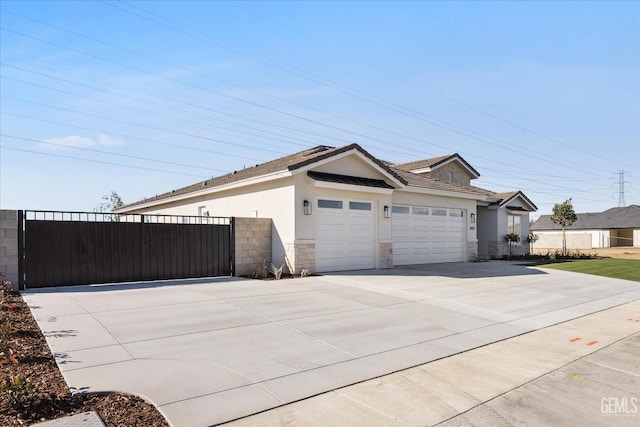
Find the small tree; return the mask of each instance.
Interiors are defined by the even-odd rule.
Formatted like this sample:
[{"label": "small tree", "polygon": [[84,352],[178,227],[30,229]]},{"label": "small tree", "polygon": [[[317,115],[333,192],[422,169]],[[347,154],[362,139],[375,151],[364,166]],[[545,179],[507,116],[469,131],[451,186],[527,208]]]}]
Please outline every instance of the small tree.
[{"label": "small tree", "polygon": [[[99,205],[94,208],[94,212],[99,213],[109,213],[118,208],[122,207],[125,204],[115,190],[112,190],[110,194],[102,196],[102,201]],[[119,214],[112,217],[114,221],[118,222],[120,219]]]},{"label": "small tree", "polygon": [[516,233],[509,233],[504,236],[504,240],[508,242],[509,248],[509,259],[511,259],[512,253],[512,244],[514,243],[518,243],[520,240],[520,235]]},{"label": "small tree", "polygon": [[566,239],[566,228],[572,226],[577,219],[577,216],[572,205],[571,198],[559,204],[554,204],[552,211],[553,212],[550,219],[556,224],[560,225],[562,228],[562,252],[563,256],[567,256]]},{"label": "small tree", "polygon": [[527,241],[529,244],[530,248],[530,254],[533,254],[533,246],[535,242],[539,239],[539,236],[533,233],[534,232],[529,232],[528,236],[527,237]]}]

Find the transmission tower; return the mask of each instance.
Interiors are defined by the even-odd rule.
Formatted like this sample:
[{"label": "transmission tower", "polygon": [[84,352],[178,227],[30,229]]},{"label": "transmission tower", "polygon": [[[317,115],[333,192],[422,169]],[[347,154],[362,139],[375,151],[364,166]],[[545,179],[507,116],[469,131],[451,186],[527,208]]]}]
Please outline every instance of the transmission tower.
[{"label": "transmission tower", "polygon": [[617,173],[618,177],[618,207],[624,207],[626,206],[625,197],[625,170],[621,170]]}]

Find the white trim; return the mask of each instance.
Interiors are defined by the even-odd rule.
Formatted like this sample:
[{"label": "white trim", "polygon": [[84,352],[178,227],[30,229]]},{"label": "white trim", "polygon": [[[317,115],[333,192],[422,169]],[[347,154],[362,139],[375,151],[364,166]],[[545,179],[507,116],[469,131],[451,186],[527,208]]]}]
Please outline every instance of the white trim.
[{"label": "white trim", "polygon": [[519,193],[517,193],[511,197],[501,202],[500,205],[508,209],[506,205],[517,198],[519,198],[523,204],[524,204],[528,207],[528,211],[527,213],[536,211],[532,205],[518,192]]},{"label": "white trim", "polygon": [[233,182],[233,183],[218,185],[211,187],[204,186],[203,190],[195,191],[183,194],[145,202],[126,208],[117,209],[112,212],[117,213],[125,213],[156,206],[188,199],[199,197],[205,195],[212,194],[237,188],[266,182],[292,176],[291,171],[281,171],[268,174]]},{"label": "white trim", "polygon": [[398,187],[405,187],[404,183],[374,162],[355,148],[349,150],[327,158],[293,170],[291,174],[296,174],[308,171],[317,167],[348,156],[355,153],[360,159],[364,161],[394,183]]},{"label": "white trim", "polygon": [[442,163],[438,164],[434,167],[430,166],[425,168],[420,168],[409,171],[417,174],[426,172],[430,172],[445,165],[455,161],[460,164],[463,169],[467,170],[469,174],[473,177],[472,179],[481,177],[480,175],[471,169],[457,156],[453,155],[452,157]]},{"label": "white trim", "polygon": [[431,172],[431,168],[429,167],[425,167],[427,168],[423,168],[410,170],[411,173],[419,174],[424,173]]},{"label": "white trim", "polygon": [[438,190],[415,186],[406,186],[400,189],[396,189],[395,191],[402,191],[425,194],[458,198],[482,201],[486,201],[487,196],[479,194],[474,194],[459,192],[444,190]]}]

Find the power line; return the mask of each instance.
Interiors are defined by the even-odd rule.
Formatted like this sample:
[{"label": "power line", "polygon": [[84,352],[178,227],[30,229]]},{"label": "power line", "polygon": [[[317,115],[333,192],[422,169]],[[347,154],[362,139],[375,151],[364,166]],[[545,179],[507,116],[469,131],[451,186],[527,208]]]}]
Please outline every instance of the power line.
[{"label": "power line", "polygon": [[39,151],[30,150],[0,145],[0,149],[10,150],[35,154],[56,157],[89,162],[108,165],[130,168],[138,170],[145,170],[149,171],[173,174],[195,177],[202,178],[209,178],[206,176],[198,175],[180,172],[144,167],[136,165],[129,165],[125,164],[92,159],[88,159],[58,154],[46,153]]},{"label": "power line", "polygon": [[[563,141],[553,138],[538,131],[530,129],[522,125],[516,123],[472,105],[468,103],[417,82],[364,59],[354,52],[348,52],[347,58],[351,60],[358,59],[358,61],[391,76],[427,91],[437,96],[476,112],[516,128],[550,141],[602,160],[603,159],[616,164],[625,164],[619,160],[615,160],[585,150],[584,146],[576,147]],[[275,22],[266,15],[244,7],[236,2],[230,2],[235,6]],[[343,46],[334,44],[332,49],[343,49]],[[278,22],[277,25],[286,25],[291,31],[291,26],[286,23]],[[390,101],[371,96],[386,103]],[[128,5],[139,10],[145,10],[139,7]],[[324,79],[328,81],[341,86],[340,84],[327,79]],[[270,65],[269,62],[261,60],[260,62]],[[159,17],[159,15],[146,11],[148,13]],[[326,40],[322,40],[322,44],[326,44]],[[305,34],[301,32],[295,31],[299,34]],[[285,64],[283,65],[291,67],[290,65]],[[226,49],[234,52],[234,50]],[[243,56],[250,56],[245,54]]]},{"label": "power line", "polygon": [[[302,116],[290,113],[240,98],[178,80],[166,77],[135,67],[131,66],[81,50],[73,48],[54,42],[2,27],[2,29],[24,37],[36,40],[111,63],[181,84],[204,90],[245,103],[316,124],[334,129],[344,131],[362,137],[375,140],[398,147],[403,147],[402,145],[393,143],[315,120]],[[458,130],[451,127],[414,117],[428,123],[473,139],[516,152],[524,155],[578,171],[583,169],[560,164],[555,160],[549,160],[545,153],[537,153],[541,156],[530,155],[531,150],[525,151],[517,150],[508,142],[464,128],[451,124],[464,130]],[[270,94],[230,82],[205,74],[207,76],[222,82],[263,95],[267,96],[327,115],[354,123],[369,128],[434,146],[447,150],[449,149],[440,145],[383,128],[312,107]],[[159,60],[170,65],[201,74],[182,66]],[[503,142],[507,145],[489,141],[485,138]],[[579,164],[573,161],[560,160],[566,163]],[[475,133],[482,136],[481,138],[468,132]],[[133,53],[147,58],[147,55]],[[132,51],[125,49],[128,53]],[[123,8],[112,6],[119,9]]]},{"label": "power line", "polygon": [[147,138],[134,136],[95,128],[68,123],[61,122],[17,113],[2,111],[1,114],[11,115],[15,117],[19,117],[37,121],[80,129],[103,133],[103,134],[138,140],[151,143],[173,147],[181,149],[207,153],[219,156],[224,156],[247,159],[255,161],[256,158],[239,155],[223,153],[223,152],[188,146],[181,144],[176,144],[153,140]]},{"label": "power line", "polygon": [[[377,128],[377,129],[385,131],[388,131],[386,130],[381,128]],[[426,142],[423,140],[418,140],[421,142]],[[369,137],[367,136],[365,135],[365,137]],[[416,140],[418,139],[412,138]],[[48,41],[43,41],[46,42]],[[27,102],[29,102],[28,100]],[[76,32],[76,34],[77,34],[77,33]],[[94,40],[95,40],[95,39],[94,38]],[[112,60],[112,62],[113,62],[113,61]],[[472,130],[472,132],[473,132],[473,131]],[[490,136],[490,138],[491,138],[491,137]],[[443,148],[444,148],[444,147],[443,146]],[[490,159],[490,161],[491,161],[491,160]]]},{"label": "power line", "polygon": [[27,138],[4,134],[0,134],[0,137],[2,137],[47,145],[51,146],[55,146],[68,149],[78,150],[106,155],[128,158],[136,160],[141,160],[177,166],[192,168],[210,171],[214,171],[224,173],[228,173],[229,171],[181,163],[166,161],[144,157],[108,152],[100,150],[85,148],[87,147],[79,147],[56,143],[49,141],[43,141]]}]

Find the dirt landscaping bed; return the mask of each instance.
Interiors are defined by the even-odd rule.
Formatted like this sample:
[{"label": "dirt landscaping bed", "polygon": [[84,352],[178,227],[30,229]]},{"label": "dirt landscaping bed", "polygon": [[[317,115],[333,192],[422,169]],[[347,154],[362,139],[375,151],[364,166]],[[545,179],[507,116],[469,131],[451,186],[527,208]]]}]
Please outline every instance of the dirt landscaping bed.
[{"label": "dirt landscaping bed", "polygon": [[16,292],[7,292],[3,290],[1,294],[0,329],[0,371],[2,379],[0,385],[0,426],[23,426],[38,422],[89,411],[96,411],[108,426],[168,426],[167,422],[155,407],[137,396],[114,393],[99,395],[77,393],[72,395],[53,357],[45,339],[21,295]]},{"label": "dirt landscaping bed", "polygon": [[[580,253],[587,255],[593,255],[599,257],[604,257],[622,259],[640,259],[640,248],[634,247],[615,247],[611,248],[589,249],[579,250]],[[556,248],[551,249],[543,248],[535,248],[533,252],[535,254],[545,254],[548,252],[552,253],[559,250]],[[577,251],[572,249],[569,251],[574,253]]]}]

